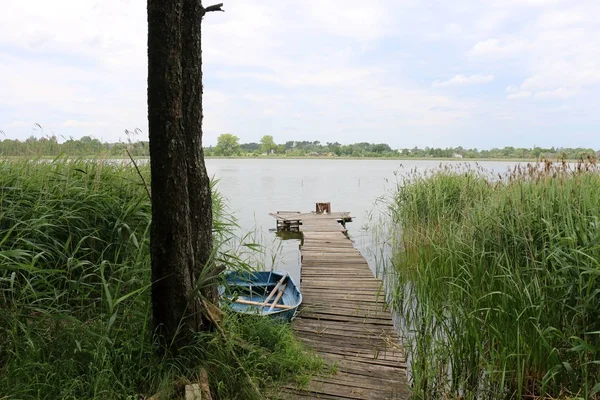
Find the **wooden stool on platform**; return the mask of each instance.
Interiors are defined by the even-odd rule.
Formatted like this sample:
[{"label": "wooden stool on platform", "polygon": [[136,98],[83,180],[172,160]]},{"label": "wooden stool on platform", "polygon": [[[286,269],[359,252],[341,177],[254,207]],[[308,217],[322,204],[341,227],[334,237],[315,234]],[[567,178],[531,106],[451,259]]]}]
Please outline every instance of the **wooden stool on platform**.
[{"label": "wooden stool on platform", "polygon": [[316,213],[320,214],[324,213],[328,214],[331,213],[331,207],[330,202],[325,202],[327,203],[316,203]]}]

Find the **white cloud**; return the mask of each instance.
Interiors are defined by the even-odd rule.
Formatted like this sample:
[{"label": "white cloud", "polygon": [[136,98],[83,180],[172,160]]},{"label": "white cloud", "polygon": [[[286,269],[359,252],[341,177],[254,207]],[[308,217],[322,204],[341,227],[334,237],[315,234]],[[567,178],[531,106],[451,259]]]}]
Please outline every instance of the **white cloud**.
[{"label": "white cloud", "polygon": [[122,1],[118,3],[86,0],[77,1],[65,0],[55,0],[50,2],[38,1],[11,2],[8,12],[3,12],[0,18],[0,43],[36,52],[46,52],[64,57],[74,57],[76,62],[89,57],[94,61],[102,65],[112,63],[114,58],[133,59],[143,66],[146,46],[146,30],[145,3],[141,1]]},{"label": "white cloud", "polygon": [[517,91],[519,92],[512,93],[507,96],[508,99],[512,99],[527,98],[531,97],[532,93],[529,91]]},{"label": "white cloud", "polygon": [[476,20],[475,25],[476,30],[482,33],[491,32],[499,28],[505,21],[508,17],[509,13],[506,9],[497,8],[487,12]]},{"label": "white cloud", "polygon": [[489,75],[477,74],[475,75],[466,76],[464,75],[457,75],[445,81],[437,81],[433,82],[432,86],[438,88],[469,85],[488,83],[494,80],[494,75]]},{"label": "white cloud", "polygon": [[546,7],[569,1],[570,0],[495,0],[496,4],[500,4],[504,6],[510,6],[522,8],[524,7],[539,6]]},{"label": "white cloud", "polygon": [[376,39],[385,35],[387,26],[392,23],[388,9],[389,1],[377,0],[366,1],[330,0],[326,1],[316,0],[305,0],[301,2],[302,6],[308,9],[309,13],[314,19],[324,30],[333,34],[361,41],[370,41]]},{"label": "white cloud", "polygon": [[294,66],[290,65],[282,68],[278,68],[274,66],[273,70],[268,73],[242,72],[217,72],[217,76],[221,78],[228,79],[250,78],[256,80],[275,83],[284,87],[292,87],[313,86],[322,87],[352,85],[357,81],[363,80],[377,73],[377,69],[363,68],[356,68],[340,66],[336,68],[328,68],[322,65],[317,68],[313,66],[300,64]]},{"label": "white cloud", "polygon": [[570,98],[576,95],[578,91],[571,89],[567,89],[560,87],[562,88],[557,88],[552,90],[548,90],[542,91],[535,93],[535,98],[548,99],[563,99]]},{"label": "white cloud", "polygon": [[581,13],[583,12],[578,10],[563,10],[559,11],[550,11],[545,13],[538,19],[537,24],[541,27],[545,29],[554,28],[561,28],[573,25],[583,21],[587,18]]},{"label": "white cloud", "polygon": [[531,47],[527,42],[518,39],[505,41],[503,42],[498,39],[488,39],[486,40],[477,42],[469,51],[469,55],[473,57],[505,58],[518,56]]},{"label": "white cloud", "polygon": [[594,96],[600,83],[600,54],[596,49],[600,47],[600,29],[595,16],[600,14],[600,3],[593,0],[562,1],[546,0],[500,0],[492,3],[491,12],[501,10],[505,18],[505,26],[511,26],[510,31],[501,26],[486,33],[488,38],[476,38],[468,53],[470,61],[479,65],[487,65],[492,62],[497,68],[496,75],[512,74],[512,83],[515,88],[506,95],[508,99],[532,98],[541,100],[550,99],[564,102],[587,96]]},{"label": "white cloud", "polygon": [[512,86],[508,86],[505,90],[508,94],[506,99],[519,99],[528,98],[532,96],[533,94],[531,91],[523,90],[519,87]]},{"label": "white cloud", "polygon": [[32,123],[29,123],[24,121],[16,120],[17,121],[13,121],[5,126],[8,128],[29,127],[33,126],[32,125]]},{"label": "white cloud", "polygon": [[61,124],[65,127],[97,127],[106,126],[106,123],[102,122],[92,121],[82,121],[72,120],[68,120]]},{"label": "white cloud", "polygon": [[450,23],[445,25],[445,29],[448,34],[455,35],[459,34],[463,32],[463,29],[461,25],[457,23]]}]

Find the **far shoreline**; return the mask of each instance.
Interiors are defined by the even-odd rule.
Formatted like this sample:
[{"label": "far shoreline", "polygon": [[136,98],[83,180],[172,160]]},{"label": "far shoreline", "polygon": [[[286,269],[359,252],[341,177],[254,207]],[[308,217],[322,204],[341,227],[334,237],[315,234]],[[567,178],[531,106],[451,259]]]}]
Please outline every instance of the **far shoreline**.
[{"label": "far shoreline", "polygon": [[[542,162],[545,160],[540,160],[525,158],[462,158],[436,157],[348,157],[338,156],[334,157],[314,156],[205,156],[205,159],[271,159],[275,160],[290,159],[298,160],[298,159],[321,160],[384,160],[388,161],[392,160],[403,161],[409,161],[413,160],[420,161],[441,161],[464,162],[496,161],[507,162],[511,161],[518,162]],[[567,162],[575,162],[580,161],[577,159],[566,159]],[[561,162],[563,159],[549,160],[555,162]]]},{"label": "far shoreline", "polygon": [[[458,163],[463,162],[507,162],[530,163],[539,163],[547,161],[554,163],[562,162],[575,163],[583,160],[580,159],[550,159],[518,158],[460,158],[438,157],[361,157],[339,156],[334,157],[318,156],[282,156],[272,155],[268,156],[205,156],[204,159],[227,159],[250,160],[333,160],[359,160],[406,161],[427,161],[454,162]],[[35,159],[51,160],[59,158],[68,158],[72,160],[92,159],[119,160],[129,160],[130,157],[105,154],[77,155],[72,156],[64,154],[60,156],[41,155],[37,156],[33,155],[13,156],[0,156],[0,161]],[[133,156],[133,160],[149,160],[150,156]]]}]

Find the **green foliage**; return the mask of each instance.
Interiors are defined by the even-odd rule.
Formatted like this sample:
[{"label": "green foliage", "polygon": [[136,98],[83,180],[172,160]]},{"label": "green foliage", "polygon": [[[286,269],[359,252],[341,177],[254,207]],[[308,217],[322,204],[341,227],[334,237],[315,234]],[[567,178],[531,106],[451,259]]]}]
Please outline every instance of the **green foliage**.
[{"label": "green foliage", "polygon": [[406,148],[400,149],[400,154],[404,157],[410,158],[414,157],[419,158],[462,158],[471,159],[475,158],[480,159],[521,159],[536,160],[545,159],[556,160],[565,159],[574,160],[587,159],[588,157],[597,158],[598,156],[596,150],[589,148],[542,148],[535,146],[532,148],[517,148],[510,146],[502,148],[496,148],[479,150],[475,148],[466,149],[460,146],[453,148],[436,148],[426,147],[422,149],[416,147],[411,149]]},{"label": "green foliage", "polygon": [[240,145],[241,150],[247,153],[254,153],[258,154],[260,151],[261,145],[258,143],[253,142],[249,143],[245,143]]},{"label": "green foliage", "polygon": [[[233,399],[252,399],[261,400],[268,397],[277,397],[280,382],[289,382],[291,377],[300,386],[308,382],[310,373],[322,370],[324,362],[316,356],[308,354],[302,345],[294,337],[288,323],[274,321],[270,319],[251,315],[227,314],[222,324],[229,336],[227,341],[214,334],[206,333],[199,336],[200,345],[193,347],[200,364],[207,369],[211,382],[211,387],[219,387],[222,398]],[[240,366],[232,355],[233,351],[242,362],[241,367],[251,374],[256,386],[263,390],[263,395],[258,397],[239,370]]]},{"label": "green foliage", "polygon": [[[319,360],[307,354],[293,338],[289,326],[274,323],[268,319],[246,320],[224,314],[225,339],[216,332],[199,334],[195,345],[185,350],[176,358],[165,358],[156,353],[156,342],[151,326],[149,235],[150,219],[150,202],[134,168],[111,161],[58,161],[30,160],[0,162],[0,397],[24,399],[93,399],[138,398],[163,392],[166,398],[181,389],[179,383],[197,379],[200,368],[206,368],[213,389],[220,398],[253,398],[238,387],[249,387],[242,367],[265,395],[274,391],[281,382],[302,378],[321,367]],[[233,221],[227,216],[223,197],[213,190],[214,230],[218,261],[234,268],[249,268],[238,252],[229,254],[225,249],[230,241]],[[149,165],[141,165],[141,171],[148,181]],[[237,364],[230,350],[234,351],[242,365]]]},{"label": "green foliage", "polygon": [[[253,142],[240,144],[238,136],[228,133],[219,136],[217,145],[204,148],[205,156],[258,156],[264,153],[298,157],[308,156],[315,157],[353,157],[424,158],[507,159],[523,159],[538,160],[542,158],[556,160],[565,158],[571,160],[594,158],[598,156],[595,150],[590,148],[542,148],[535,146],[531,148],[516,148],[511,146],[486,150],[467,149],[460,146],[453,148],[405,148],[396,150],[384,143],[371,143],[363,142],[343,145],[337,142],[303,141],[289,141],[284,144],[277,144],[271,135],[262,136],[260,143]],[[140,141],[141,132],[138,128],[133,131],[125,131],[123,140],[119,139],[118,143],[103,143],[97,139],[85,136],[78,140],[71,138],[60,144],[55,136],[44,135],[42,128],[36,123],[35,127],[36,134],[23,141],[7,139],[0,141],[0,156],[57,156],[61,154],[67,154],[71,156],[81,156],[104,155],[108,157],[126,157],[125,148],[134,156],[149,156],[148,142]]]},{"label": "green foliage", "polygon": [[395,194],[392,208],[397,232],[402,232],[393,261],[397,275],[395,303],[404,320],[405,327],[409,332],[415,393],[418,398],[451,398],[462,395],[469,399],[488,398],[500,399],[536,396],[596,398],[600,374],[600,168],[590,162],[576,165],[544,163],[516,169],[509,175],[493,179],[487,171],[448,168],[422,175],[410,175]]},{"label": "green foliage", "polygon": [[217,144],[215,150],[216,155],[228,156],[239,155],[240,151],[239,138],[232,134],[226,133],[218,136],[217,140]]},{"label": "green foliage", "polygon": [[260,145],[260,149],[263,153],[270,154],[277,151],[277,145],[274,141],[273,136],[267,135],[266,135],[261,138]]},{"label": "green foliage", "polygon": [[56,157],[62,154],[67,154],[70,156],[97,156],[101,155],[109,157],[126,157],[125,149],[129,150],[131,156],[148,156],[149,152],[148,142],[138,141],[142,130],[136,129],[133,131],[125,130],[123,142],[120,137],[118,143],[104,143],[97,139],[89,136],[84,136],[79,139],[61,137],[65,140],[60,144],[56,135],[48,135],[44,133],[43,128],[38,124],[34,124],[34,133],[24,141],[5,139],[0,141],[0,156],[52,157]]}]

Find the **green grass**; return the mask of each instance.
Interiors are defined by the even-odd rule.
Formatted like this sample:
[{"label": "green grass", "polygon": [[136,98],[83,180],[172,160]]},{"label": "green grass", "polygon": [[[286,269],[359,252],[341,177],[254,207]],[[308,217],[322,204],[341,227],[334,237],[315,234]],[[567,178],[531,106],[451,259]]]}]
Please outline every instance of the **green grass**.
[{"label": "green grass", "polygon": [[392,263],[395,276],[395,306],[402,316],[412,360],[412,374],[415,398],[565,398],[597,398],[600,391],[600,168],[591,162],[574,165],[543,163],[515,169],[507,175],[493,177],[482,169],[444,168],[423,174],[412,173],[398,188],[390,205],[396,241]]},{"label": "green grass", "polygon": [[[100,160],[73,161],[57,160],[25,160],[0,162],[0,398],[21,399],[135,399],[161,392],[165,398],[178,398],[184,384],[197,378],[201,368],[206,368],[215,397],[221,399],[257,399],[274,395],[281,384],[292,381],[302,382],[322,367],[321,361],[304,350],[293,337],[289,326],[266,319],[245,318],[225,313],[221,322],[226,337],[216,332],[198,334],[196,343],[174,358],[161,357],[156,351],[156,341],[151,328],[149,235],[150,219],[150,203],[140,178],[132,167]],[[229,250],[234,220],[228,215],[223,197],[213,189],[217,259],[233,268],[251,268],[240,252]],[[241,250],[254,252],[256,245],[247,243]],[[147,166],[141,168],[148,181],[149,170]],[[251,389],[258,386],[261,395]]]}]

